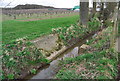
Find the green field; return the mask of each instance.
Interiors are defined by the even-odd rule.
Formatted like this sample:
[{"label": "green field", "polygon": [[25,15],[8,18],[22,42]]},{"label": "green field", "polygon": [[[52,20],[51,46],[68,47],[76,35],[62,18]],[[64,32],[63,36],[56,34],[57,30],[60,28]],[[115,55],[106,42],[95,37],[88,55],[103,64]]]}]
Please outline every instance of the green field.
[{"label": "green field", "polygon": [[3,32],[2,35],[3,39],[3,43],[8,43],[12,41],[13,40],[27,36],[28,36],[29,39],[33,39],[39,37],[41,34],[50,33],[52,28],[63,27],[68,26],[72,24],[76,23],[76,21],[77,21],[79,17],[78,15],[75,15],[73,16],[64,17],[60,18],[48,19],[36,21],[17,21],[13,20],[3,21],[2,24],[2,29],[3,27],[2,32]]}]

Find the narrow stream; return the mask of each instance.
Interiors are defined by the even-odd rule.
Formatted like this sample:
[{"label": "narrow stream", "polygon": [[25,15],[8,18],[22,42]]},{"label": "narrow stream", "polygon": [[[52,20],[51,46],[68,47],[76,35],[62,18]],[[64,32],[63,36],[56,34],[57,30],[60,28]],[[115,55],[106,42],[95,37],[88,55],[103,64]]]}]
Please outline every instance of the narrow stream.
[{"label": "narrow stream", "polygon": [[93,39],[96,35],[97,34],[92,34],[92,35],[81,41],[80,41],[71,48],[62,54],[50,63],[50,65],[44,67],[39,70],[36,75],[31,75],[25,78],[29,80],[26,81],[31,81],[33,79],[54,79],[54,77],[56,74],[61,68],[59,64],[59,61],[62,60],[63,60],[67,57],[71,57],[72,58],[80,55],[79,54],[78,52],[79,50],[78,44],[80,46],[85,43],[85,42],[87,39],[91,39],[91,36]]},{"label": "narrow stream", "polygon": [[[57,59],[51,62],[49,66],[44,67],[44,69],[41,70],[35,75],[34,76],[31,76],[29,77],[30,79],[52,79],[59,70],[60,68],[59,63],[60,60],[64,60],[66,57],[75,57],[78,56],[79,54],[78,54],[78,47],[75,47],[73,50],[68,52],[68,53],[64,53],[64,55],[57,58]],[[30,80],[27,80],[30,81]],[[31,78],[30,78],[31,77]]]}]

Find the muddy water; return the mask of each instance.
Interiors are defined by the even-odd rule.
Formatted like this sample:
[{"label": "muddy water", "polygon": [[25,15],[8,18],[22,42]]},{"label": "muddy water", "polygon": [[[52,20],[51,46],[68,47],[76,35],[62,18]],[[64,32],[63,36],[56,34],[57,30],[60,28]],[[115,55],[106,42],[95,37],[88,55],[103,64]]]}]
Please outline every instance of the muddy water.
[{"label": "muddy water", "polygon": [[[74,57],[78,56],[78,47],[75,47],[73,50],[65,53],[61,56],[59,57],[55,60],[51,62],[49,66],[44,67],[44,69],[40,70],[36,75],[28,77],[31,79],[52,79],[59,70],[61,67],[59,65],[59,61],[62,60],[63,60],[67,57]],[[28,81],[30,81],[29,79]]]}]

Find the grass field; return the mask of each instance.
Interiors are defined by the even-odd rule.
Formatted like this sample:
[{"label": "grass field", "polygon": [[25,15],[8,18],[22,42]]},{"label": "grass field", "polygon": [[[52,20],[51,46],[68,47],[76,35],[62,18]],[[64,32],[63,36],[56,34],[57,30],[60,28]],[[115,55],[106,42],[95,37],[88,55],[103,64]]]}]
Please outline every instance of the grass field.
[{"label": "grass field", "polygon": [[34,21],[17,21],[13,20],[3,21],[2,24],[2,29],[3,27],[2,32],[3,32],[2,35],[3,39],[3,43],[8,43],[12,41],[13,40],[27,36],[28,36],[29,39],[33,39],[40,36],[42,34],[46,33],[50,33],[52,28],[63,27],[68,26],[72,24],[76,23],[76,21],[77,21],[79,17],[78,15],[73,15],[75,16],[71,16],[59,18],[49,19]]}]

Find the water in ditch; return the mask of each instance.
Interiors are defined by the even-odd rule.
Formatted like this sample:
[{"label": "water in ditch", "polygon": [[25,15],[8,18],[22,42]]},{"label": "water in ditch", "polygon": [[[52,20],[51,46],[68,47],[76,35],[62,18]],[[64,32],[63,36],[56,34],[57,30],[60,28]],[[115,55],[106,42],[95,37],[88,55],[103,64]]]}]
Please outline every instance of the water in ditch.
[{"label": "water in ditch", "polygon": [[91,39],[91,36],[92,36],[93,39],[97,34],[97,33],[93,34],[94,35],[90,34],[92,35],[90,36],[83,40],[77,43],[71,48],[62,54],[58,57],[56,58],[58,59],[53,60],[50,64],[50,65],[44,67],[38,71],[36,75],[32,75],[27,77],[26,79],[30,79],[27,81],[31,81],[33,79],[54,79],[54,77],[56,74],[61,68],[59,64],[59,61],[62,60],[63,60],[68,57],[71,58],[69,57],[73,58],[77,56],[79,56],[79,47],[77,46],[80,46],[85,43],[85,42],[87,39]]},{"label": "water in ditch", "polygon": [[58,72],[61,67],[60,68],[59,61],[62,60],[63,60],[67,57],[71,57],[71,58],[75,57],[79,55],[78,53],[78,49],[80,48],[76,47],[72,49],[72,50],[65,53],[61,56],[59,57],[55,60],[51,62],[49,66],[44,67],[44,69],[40,70],[36,75],[32,76],[29,77],[30,80],[27,81],[30,81],[32,79],[53,79],[53,78],[57,72]]}]

